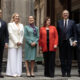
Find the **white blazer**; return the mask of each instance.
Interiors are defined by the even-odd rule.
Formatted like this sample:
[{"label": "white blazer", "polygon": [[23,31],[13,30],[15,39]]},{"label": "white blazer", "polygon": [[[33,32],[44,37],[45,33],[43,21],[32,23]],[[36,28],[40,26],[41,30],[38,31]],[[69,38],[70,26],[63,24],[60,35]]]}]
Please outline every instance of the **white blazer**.
[{"label": "white blazer", "polygon": [[9,46],[7,47],[12,48],[18,48],[17,43],[18,42],[23,43],[24,31],[24,29],[23,24],[19,23],[20,30],[16,25],[15,22],[11,22],[13,23],[8,23],[8,27],[9,35]]}]

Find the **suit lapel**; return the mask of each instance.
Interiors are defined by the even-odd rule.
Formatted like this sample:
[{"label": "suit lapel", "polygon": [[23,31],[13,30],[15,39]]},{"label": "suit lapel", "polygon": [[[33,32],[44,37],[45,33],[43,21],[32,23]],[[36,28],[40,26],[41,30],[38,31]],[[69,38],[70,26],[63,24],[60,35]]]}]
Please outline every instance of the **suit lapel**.
[{"label": "suit lapel", "polygon": [[70,25],[71,23],[69,19],[68,24],[68,28],[70,28]]},{"label": "suit lapel", "polygon": [[70,24],[71,24],[70,20],[68,20],[68,24],[66,28],[66,32],[68,32],[70,28]]},{"label": "suit lapel", "polygon": [[63,31],[64,29],[64,20],[61,21],[61,27]]},{"label": "suit lapel", "polygon": [[19,22],[19,25],[20,29],[19,29],[15,23],[14,21],[13,24],[17,30],[22,30],[21,29],[21,24]]},{"label": "suit lapel", "polygon": [[71,24],[70,20],[68,20],[67,31],[69,30],[71,26],[69,25]]},{"label": "suit lapel", "polygon": [[21,31],[22,30],[22,26],[19,22],[20,30]]},{"label": "suit lapel", "polygon": [[13,23],[13,27],[15,27],[15,29],[18,29],[14,21]]}]

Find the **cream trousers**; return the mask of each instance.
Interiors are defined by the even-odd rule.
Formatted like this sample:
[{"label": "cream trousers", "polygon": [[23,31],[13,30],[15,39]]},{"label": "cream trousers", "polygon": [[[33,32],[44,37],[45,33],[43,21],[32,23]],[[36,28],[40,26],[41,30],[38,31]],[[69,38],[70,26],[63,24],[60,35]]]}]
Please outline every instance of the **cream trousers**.
[{"label": "cream trousers", "polygon": [[11,76],[17,76],[15,75],[20,76],[21,76],[22,70],[22,47],[18,48],[9,48],[8,51],[8,57],[7,64],[6,75]]}]

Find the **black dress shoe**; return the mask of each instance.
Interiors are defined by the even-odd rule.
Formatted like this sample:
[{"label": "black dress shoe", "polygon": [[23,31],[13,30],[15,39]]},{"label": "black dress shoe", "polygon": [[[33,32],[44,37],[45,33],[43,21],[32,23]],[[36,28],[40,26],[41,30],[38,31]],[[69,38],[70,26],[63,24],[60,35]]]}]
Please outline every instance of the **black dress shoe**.
[{"label": "black dress shoe", "polygon": [[71,77],[71,75],[69,74],[67,74],[67,77]]},{"label": "black dress shoe", "polygon": [[78,76],[80,77],[80,73]]},{"label": "black dress shoe", "polygon": [[2,75],[0,75],[0,78],[4,78],[4,76]]},{"label": "black dress shoe", "polygon": [[66,77],[66,74],[62,74],[62,77]]},{"label": "black dress shoe", "polygon": [[49,75],[44,75],[45,77],[49,77]]},{"label": "black dress shoe", "polygon": [[53,76],[55,75],[52,75],[48,77],[52,78],[55,77]]},{"label": "black dress shoe", "polygon": [[47,74],[44,74],[45,77],[49,77],[51,75]]}]

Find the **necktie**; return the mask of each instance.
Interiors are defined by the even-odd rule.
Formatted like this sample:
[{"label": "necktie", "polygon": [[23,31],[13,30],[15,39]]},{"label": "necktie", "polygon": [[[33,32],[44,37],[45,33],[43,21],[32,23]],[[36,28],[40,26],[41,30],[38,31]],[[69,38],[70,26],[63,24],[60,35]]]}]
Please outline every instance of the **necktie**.
[{"label": "necktie", "polygon": [[67,26],[67,21],[65,19],[65,29]]},{"label": "necktie", "polygon": [[64,30],[63,39],[66,40],[66,34],[67,28],[66,30],[67,25],[67,21],[65,20],[64,26]]}]

